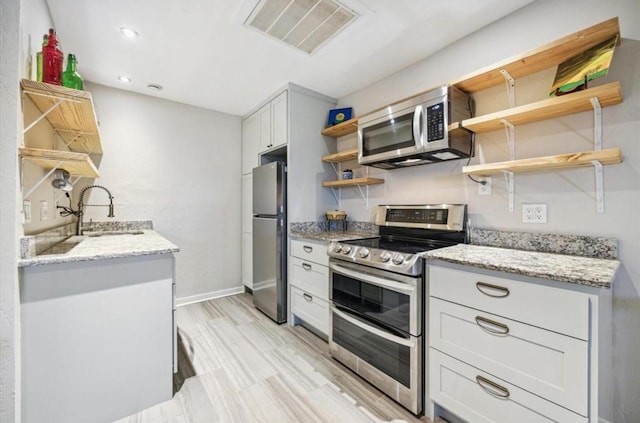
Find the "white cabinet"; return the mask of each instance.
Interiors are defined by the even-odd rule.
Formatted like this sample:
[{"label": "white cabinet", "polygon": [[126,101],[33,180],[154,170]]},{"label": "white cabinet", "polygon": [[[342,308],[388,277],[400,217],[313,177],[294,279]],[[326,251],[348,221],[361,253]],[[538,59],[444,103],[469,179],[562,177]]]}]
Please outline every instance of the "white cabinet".
[{"label": "white cabinet", "polygon": [[287,145],[288,141],[288,96],[288,91],[285,90],[272,100],[256,112],[257,118],[259,122],[259,141],[258,148],[259,152],[264,152],[268,150],[275,149]]},{"label": "white cabinet", "polygon": [[251,173],[253,168],[258,166],[258,147],[260,136],[260,124],[257,113],[245,118],[242,123],[242,173],[244,174]]},{"label": "white cabinet", "polygon": [[291,311],[292,315],[310,325],[322,335],[328,335],[329,315],[329,307],[328,303],[329,293],[328,276],[329,278],[327,247],[326,243],[304,240],[291,240],[289,264],[289,278],[291,302]]},{"label": "white cabinet", "polygon": [[244,286],[253,289],[253,269],[252,235],[252,187],[253,177],[252,173],[247,173],[242,176],[242,279]]},{"label": "white cabinet", "polygon": [[447,267],[429,266],[429,361],[427,376],[431,400],[459,417],[471,422],[555,421],[568,422],[597,422],[598,387],[593,382],[597,377],[597,326],[598,301],[596,296],[586,293],[504,277]]}]

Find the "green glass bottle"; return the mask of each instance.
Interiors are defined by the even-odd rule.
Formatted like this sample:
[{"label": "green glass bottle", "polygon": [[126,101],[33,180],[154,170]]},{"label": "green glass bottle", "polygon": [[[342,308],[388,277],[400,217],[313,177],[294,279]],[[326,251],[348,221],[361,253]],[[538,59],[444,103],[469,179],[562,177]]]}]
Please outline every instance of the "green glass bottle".
[{"label": "green glass bottle", "polygon": [[77,71],[77,62],[74,54],[68,54],[66,70],[62,73],[62,85],[66,87],[81,90],[83,89],[83,79]]},{"label": "green glass bottle", "polygon": [[[43,55],[42,50],[36,53],[37,71],[37,80],[38,82],[42,82],[43,74]],[[49,35],[44,33],[42,45],[43,48],[47,46],[48,44],[48,39]]]}]

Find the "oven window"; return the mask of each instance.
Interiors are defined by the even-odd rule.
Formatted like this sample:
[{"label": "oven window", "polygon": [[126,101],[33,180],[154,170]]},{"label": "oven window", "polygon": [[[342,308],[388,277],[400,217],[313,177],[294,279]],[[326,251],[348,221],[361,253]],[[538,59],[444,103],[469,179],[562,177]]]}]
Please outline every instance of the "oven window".
[{"label": "oven window", "polygon": [[410,296],[388,289],[384,288],[334,272],[332,278],[333,289],[332,294],[332,299],[335,304],[351,310],[364,318],[377,322],[384,326],[390,327],[408,334],[410,330]]},{"label": "oven window", "polygon": [[369,127],[363,128],[362,132],[363,142],[363,155],[368,156],[403,148],[415,146],[415,142],[413,136],[413,110],[409,113],[398,117]]},{"label": "oven window", "polygon": [[375,335],[354,325],[333,313],[332,340],[336,343],[391,377],[395,380],[410,388],[410,359],[411,347],[400,345]]}]

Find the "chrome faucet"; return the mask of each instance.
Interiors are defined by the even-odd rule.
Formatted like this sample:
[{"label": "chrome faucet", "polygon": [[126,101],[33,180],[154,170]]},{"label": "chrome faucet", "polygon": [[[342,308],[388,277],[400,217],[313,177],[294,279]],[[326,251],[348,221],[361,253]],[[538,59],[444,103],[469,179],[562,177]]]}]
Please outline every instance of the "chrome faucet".
[{"label": "chrome faucet", "polygon": [[[91,185],[86,187],[81,191],[77,209],[76,214],[78,217],[76,235],[82,235],[82,225],[84,210],[85,207],[90,206],[108,206],[109,208],[107,217],[114,218],[114,212],[113,197],[109,190],[103,186],[99,185]],[[109,197],[109,205],[95,205],[83,204],[84,196],[87,191],[93,188],[100,188],[106,191]]]}]

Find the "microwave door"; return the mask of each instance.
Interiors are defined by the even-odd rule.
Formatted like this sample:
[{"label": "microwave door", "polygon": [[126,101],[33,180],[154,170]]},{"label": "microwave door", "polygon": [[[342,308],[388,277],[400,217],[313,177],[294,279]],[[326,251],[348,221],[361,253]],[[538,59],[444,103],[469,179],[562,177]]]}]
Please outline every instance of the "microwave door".
[{"label": "microwave door", "polygon": [[410,109],[406,109],[391,116],[388,115],[371,121],[362,125],[359,131],[360,163],[367,163],[402,156],[414,152],[421,147],[420,140],[414,137],[415,107]]}]

